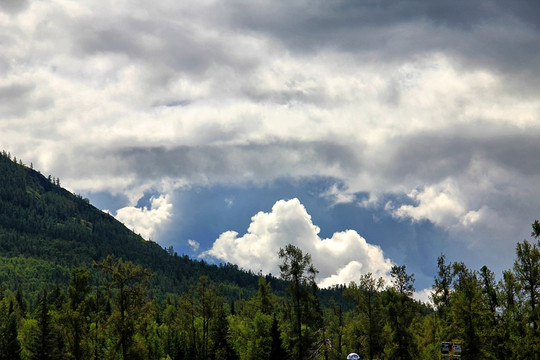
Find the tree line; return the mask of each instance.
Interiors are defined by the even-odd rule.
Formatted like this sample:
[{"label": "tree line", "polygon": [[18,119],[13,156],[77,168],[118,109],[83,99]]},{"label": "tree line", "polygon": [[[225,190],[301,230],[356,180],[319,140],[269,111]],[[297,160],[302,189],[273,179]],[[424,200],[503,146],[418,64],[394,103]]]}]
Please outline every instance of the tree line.
[{"label": "tree line", "polygon": [[315,282],[317,271],[309,256],[293,245],[288,245],[279,252],[281,278],[288,283],[286,296],[277,296],[264,276],[259,278],[258,293],[248,298],[226,299],[220,285],[204,275],[186,292],[161,299],[150,297],[150,283],[155,274],[139,265],[110,256],[88,268],[81,267],[71,270],[69,285],[64,290],[58,286],[41,291],[35,304],[31,305],[20,291],[0,290],[0,359],[120,359],[191,360],[222,359],[261,360],[288,359],[292,360],[315,359],[325,360],[344,359],[349,352],[356,352],[364,359],[440,359],[440,346],[442,341],[459,341],[462,345],[461,359],[540,359],[540,293],[540,224],[536,220],[533,225],[533,241],[518,242],[513,269],[504,271],[500,280],[485,266],[478,270],[469,269],[463,262],[448,263],[444,254],[438,258],[430,306],[413,300],[414,274],[407,273],[406,266],[392,266],[390,284],[368,272],[346,286],[342,296],[352,304],[347,310],[333,300],[323,307],[319,298],[320,290]]}]

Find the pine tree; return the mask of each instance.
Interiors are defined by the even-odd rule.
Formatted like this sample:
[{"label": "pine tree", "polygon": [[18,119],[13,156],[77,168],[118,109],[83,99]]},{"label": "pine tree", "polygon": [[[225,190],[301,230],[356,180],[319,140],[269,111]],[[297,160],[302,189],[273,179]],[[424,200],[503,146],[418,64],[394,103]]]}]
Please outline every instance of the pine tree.
[{"label": "pine tree", "polygon": [[350,299],[355,303],[355,313],[358,313],[358,317],[360,325],[359,329],[363,334],[357,334],[357,338],[367,338],[362,347],[367,350],[368,358],[371,360],[382,351],[382,344],[381,342],[383,329],[380,298],[380,291],[382,291],[384,286],[384,281],[381,277],[377,280],[369,273],[361,276],[359,286],[353,281],[345,292],[345,296]]},{"label": "pine tree", "polygon": [[[540,300],[540,250],[538,244],[532,244],[525,240],[521,243],[518,243],[516,249],[517,258],[514,264],[514,269],[517,279],[521,286],[528,300],[528,322],[532,324],[532,329],[527,334],[532,348],[531,351],[534,355],[535,360],[540,359],[540,336],[538,336],[540,329],[540,313],[538,304]],[[534,223],[533,225],[533,237],[535,233]]]},{"label": "pine tree", "polygon": [[63,318],[69,330],[68,339],[68,345],[70,352],[76,360],[81,360],[84,354],[90,351],[83,348],[82,344],[83,340],[88,334],[88,325],[87,323],[88,309],[87,297],[90,292],[89,279],[90,281],[90,273],[86,270],[82,268],[76,268],[71,271],[71,281],[68,290],[68,302],[64,304]]},{"label": "pine tree", "polygon": [[489,323],[486,316],[488,313],[487,307],[483,300],[482,285],[477,275],[477,272],[469,269],[462,263],[453,263],[455,278],[455,291],[452,297],[452,317],[454,325],[455,336],[463,340],[463,359],[465,360],[482,358],[483,351],[486,345],[481,336],[481,335]]},{"label": "pine tree", "polygon": [[55,348],[53,332],[47,299],[47,291],[44,289],[42,296],[38,297],[37,322],[37,333],[33,335],[35,336],[31,353],[30,360],[53,360],[54,358]]},{"label": "pine tree", "polygon": [[271,349],[270,354],[268,360],[286,360],[288,357],[286,352],[283,347],[277,319],[274,313],[271,330],[272,343],[271,341]]},{"label": "pine tree", "polygon": [[306,303],[310,298],[308,289],[315,283],[315,276],[318,272],[311,263],[311,256],[308,254],[304,255],[301,250],[293,245],[289,244],[284,248],[279,250],[279,257],[283,259],[283,264],[279,266],[282,278],[290,283],[288,289],[292,302],[292,307],[294,311],[294,333],[296,337],[296,359],[303,360],[305,348],[303,343],[302,326],[303,312],[305,315]]},{"label": "pine tree", "polygon": [[217,360],[234,360],[238,358],[238,357],[231,345],[229,337],[230,337],[229,330],[229,324],[227,319],[225,310],[223,304],[217,308],[217,315],[214,322],[212,324],[211,331],[211,337],[213,340],[213,344],[211,353],[211,357]]},{"label": "pine tree", "polygon": [[16,360],[20,359],[20,354],[21,348],[17,337],[18,333],[17,324],[17,315],[15,311],[13,301],[9,299],[9,306],[8,303],[8,299],[4,299],[3,290],[0,286],[0,360]]},{"label": "pine tree", "polygon": [[433,286],[433,292],[432,296],[434,305],[437,309],[438,313],[444,322],[446,321],[447,312],[450,306],[450,300],[451,288],[453,280],[452,272],[452,268],[451,264],[445,264],[446,255],[442,254],[437,259],[438,270],[437,275],[435,278],[435,283]]},{"label": "pine tree", "polygon": [[8,318],[8,322],[6,327],[7,333],[5,334],[5,338],[7,346],[4,359],[8,360],[19,360],[20,358],[21,347],[18,338],[17,319],[17,315],[14,310],[14,305],[12,301],[9,302]]},{"label": "pine tree", "polygon": [[389,316],[393,331],[394,342],[397,346],[397,353],[395,357],[401,360],[411,360],[415,358],[414,343],[410,328],[414,316],[414,312],[412,296],[414,291],[414,274],[406,274],[406,265],[398,266],[392,266],[391,273],[393,288],[389,289],[390,302],[389,303]]},{"label": "pine tree", "polygon": [[117,347],[119,347],[123,360],[132,359],[137,359],[143,356],[143,355],[133,350],[137,322],[143,315],[142,309],[146,304],[149,279],[154,275],[148,269],[144,269],[139,265],[135,265],[131,262],[123,262],[121,258],[117,260],[113,257],[109,255],[106,259],[99,263],[94,263],[94,266],[101,269],[108,277],[106,284],[109,288],[117,290],[117,296],[116,300],[118,307],[116,313],[112,316],[114,324],[114,331],[118,337]]}]

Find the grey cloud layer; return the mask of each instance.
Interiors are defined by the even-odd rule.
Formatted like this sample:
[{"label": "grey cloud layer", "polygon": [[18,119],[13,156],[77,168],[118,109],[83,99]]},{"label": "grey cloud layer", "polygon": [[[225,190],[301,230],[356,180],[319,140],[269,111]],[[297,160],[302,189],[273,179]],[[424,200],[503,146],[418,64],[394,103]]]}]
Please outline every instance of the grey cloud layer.
[{"label": "grey cloud layer", "polygon": [[384,168],[385,174],[397,179],[408,173],[427,182],[437,182],[449,177],[457,177],[463,175],[474,160],[480,160],[485,163],[497,164],[510,172],[515,172],[523,176],[540,176],[540,169],[538,165],[538,154],[540,154],[540,131],[526,132],[522,130],[510,127],[482,126],[478,125],[449,129],[446,133],[436,132],[423,132],[401,138],[394,139],[388,150],[393,154],[389,164]]},{"label": "grey cloud layer", "polygon": [[533,1],[506,2],[502,1],[417,1],[368,1],[296,2],[291,5],[287,1],[241,3],[235,9],[231,21],[252,31],[267,33],[287,45],[291,51],[317,51],[325,48],[360,54],[362,60],[397,61],[429,51],[450,51],[469,64],[476,62],[497,67],[505,71],[521,71],[525,68],[532,72],[540,60],[540,42],[538,20],[540,5]]},{"label": "grey cloud layer", "polygon": [[[121,176],[125,174],[131,174],[140,181],[155,181],[163,177],[175,179],[183,179],[188,183],[230,183],[242,181],[257,182],[271,181],[281,177],[298,176],[310,176],[314,174],[347,174],[351,176],[361,168],[360,158],[361,152],[335,143],[327,142],[284,142],[278,141],[273,143],[230,146],[182,146],[170,148],[159,147],[147,148],[128,148],[120,149],[108,154],[103,154],[102,161],[113,166],[111,175]],[[89,162],[81,162],[78,158],[64,159],[55,163],[55,168],[77,168],[84,174]],[[88,158],[92,158],[95,154],[87,153]],[[81,149],[77,153],[84,154],[85,150]]]}]

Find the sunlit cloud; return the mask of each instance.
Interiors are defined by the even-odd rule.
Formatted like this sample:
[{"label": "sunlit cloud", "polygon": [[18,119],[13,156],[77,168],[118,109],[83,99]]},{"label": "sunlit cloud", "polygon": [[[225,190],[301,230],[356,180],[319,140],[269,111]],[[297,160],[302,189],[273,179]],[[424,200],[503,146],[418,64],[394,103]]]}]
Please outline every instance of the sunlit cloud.
[{"label": "sunlit cloud", "polygon": [[140,235],[147,240],[152,239],[159,232],[160,228],[165,225],[172,215],[173,208],[173,204],[169,203],[169,199],[165,194],[158,197],[152,197],[150,200],[150,207],[144,207],[140,208],[133,206],[125,207],[117,210],[115,217],[122,222],[129,228]]},{"label": "sunlit cloud", "polygon": [[281,261],[278,256],[279,249],[291,244],[310,254],[314,265],[319,271],[318,280],[319,286],[326,287],[338,284],[347,284],[352,281],[358,281],[361,274],[371,273],[376,277],[383,277],[387,279],[392,265],[391,261],[385,257],[380,247],[370,244],[354,230],[335,233],[331,238],[325,239],[319,237],[319,228],[313,224],[310,216],[297,198],[287,201],[281,200],[276,202],[270,213],[260,212],[252,217],[247,233],[242,236],[233,231],[223,232],[214,243],[211,249],[203,253],[202,257],[208,256],[213,257],[222,261],[234,263],[246,269],[279,275],[279,265]]}]

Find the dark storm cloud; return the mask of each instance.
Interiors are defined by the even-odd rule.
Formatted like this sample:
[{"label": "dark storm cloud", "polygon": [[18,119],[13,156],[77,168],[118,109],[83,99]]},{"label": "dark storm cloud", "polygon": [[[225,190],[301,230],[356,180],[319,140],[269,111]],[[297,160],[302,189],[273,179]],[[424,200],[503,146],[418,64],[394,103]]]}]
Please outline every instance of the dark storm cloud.
[{"label": "dark storm cloud", "polygon": [[261,181],[289,176],[294,173],[298,176],[310,176],[313,172],[324,171],[342,173],[351,173],[360,167],[360,156],[347,147],[328,142],[279,142],[267,144],[256,144],[233,146],[198,146],[194,147],[182,146],[171,148],[131,148],[120,151],[117,155],[124,162],[128,162],[128,168],[135,172],[139,177],[150,178],[168,176],[176,178],[180,177],[194,181],[229,182],[244,179],[248,181]]},{"label": "dark storm cloud", "polygon": [[152,19],[139,19],[129,16],[124,16],[119,18],[106,18],[96,21],[95,17],[85,18],[73,25],[75,32],[73,39],[73,45],[81,57],[98,54],[118,54],[126,56],[132,61],[138,61],[149,66],[148,70],[154,72],[164,71],[173,72],[178,71],[200,76],[210,67],[217,64],[245,71],[254,66],[257,61],[248,53],[238,53],[240,50],[227,44],[221,36],[207,34],[181,18],[174,22],[167,21],[157,22]]},{"label": "dark storm cloud", "polygon": [[401,61],[405,58],[417,56],[427,52],[448,51],[469,65],[487,65],[503,71],[515,71],[522,66],[532,71],[540,62],[540,30],[537,19],[540,15],[540,4],[529,1],[506,2],[502,1],[383,1],[343,1],[291,2],[285,1],[268,2],[261,8],[261,4],[253,2],[238,4],[232,14],[233,24],[254,31],[269,34],[293,51],[315,51],[330,49],[353,53],[365,59],[378,58],[381,62]]},{"label": "dark storm cloud", "polygon": [[28,112],[42,109],[50,105],[51,101],[48,99],[41,96],[35,96],[34,93],[36,89],[35,83],[27,82],[17,82],[6,85],[0,87],[0,116],[25,116]]},{"label": "dark storm cloud", "polygon": [[29,2],[26,0],[3,0],[1,1],[0,2],[0,10],[13,14],[17,13],[23,10],[27,7]]},{"label": "dark storm cloud", "polygon": [[524,132],[516,129],[500,128],[493,126],[491,128],[479,126],[453,129],[446,132],[425,132],[402,138],[393,139],[394,148],[391,144],[389,148],[392,154],[389,166],[385,167],[385,174],[397,179],[409,176],[431,183],[436,183],[450,177],[458,177],[464,174],[469,168],[473,160],[481,160],[485,163],[495,164],[511,172],[525,176],[540,176],[539,158],[540,154],[540,132]]},{"label": "dark storm cloud", "polygon": [[35,88],[34,84],[26,83],[14,83],[4,86],[0,86],[0,103],[8,104],[15,100],[20,99],[24,97],[29,95]]}]

